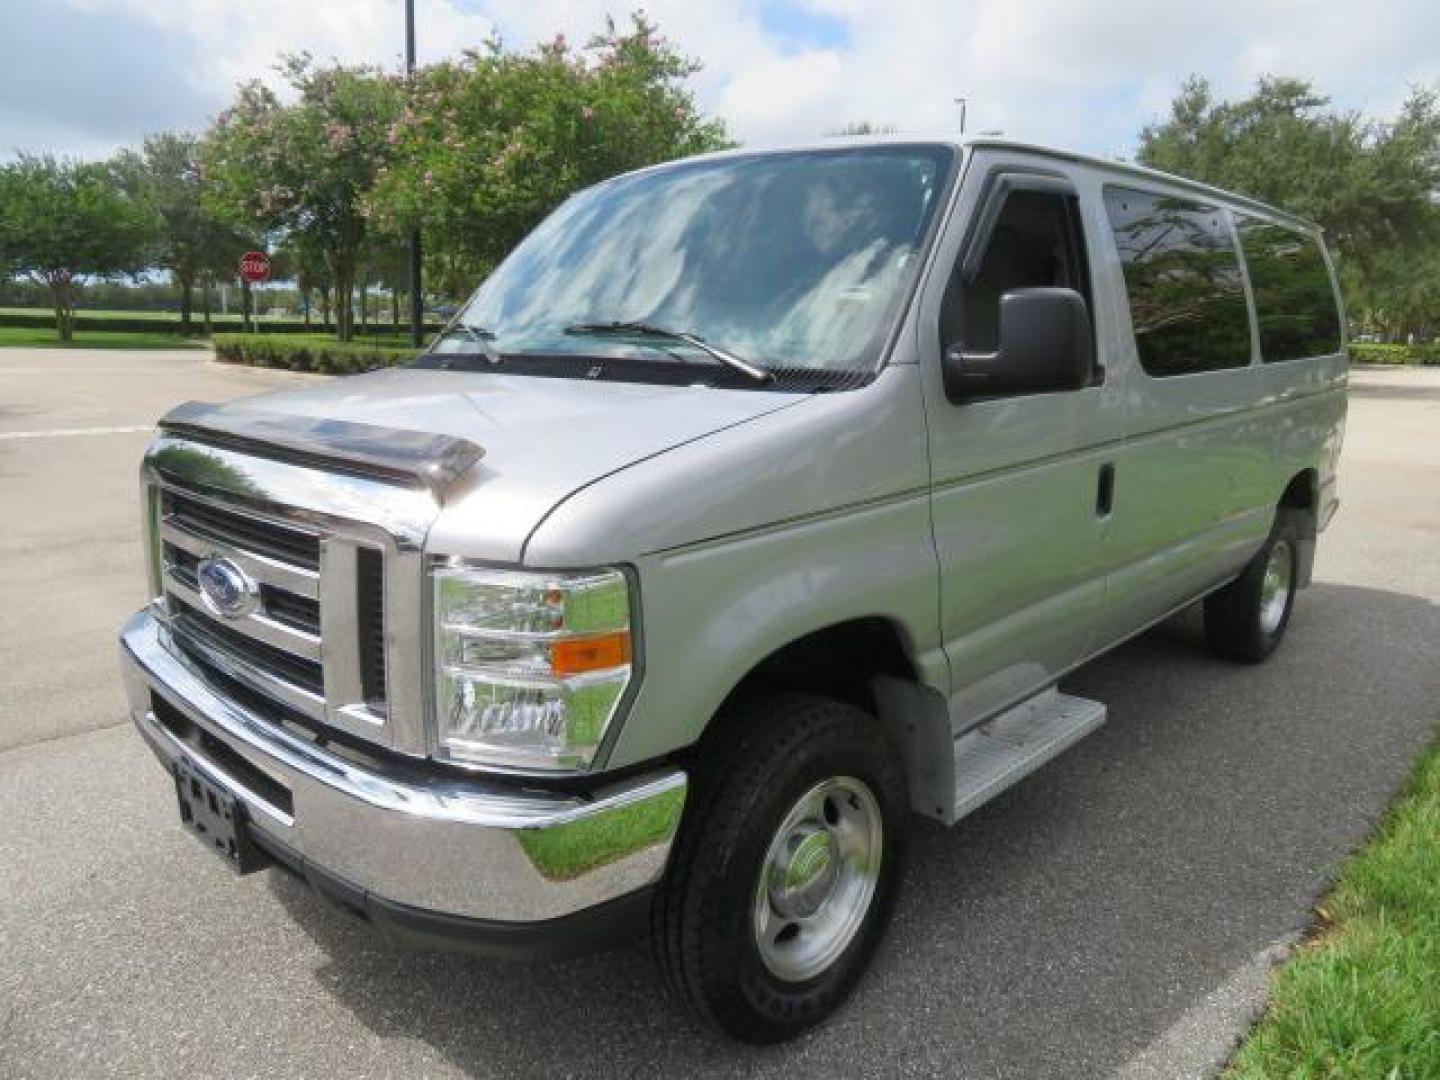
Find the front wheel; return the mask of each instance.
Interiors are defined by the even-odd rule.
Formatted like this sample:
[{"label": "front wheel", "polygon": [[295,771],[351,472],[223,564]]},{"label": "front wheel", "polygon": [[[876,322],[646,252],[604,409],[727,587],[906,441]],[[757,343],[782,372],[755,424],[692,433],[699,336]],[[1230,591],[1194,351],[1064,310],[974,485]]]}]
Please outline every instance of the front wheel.
[{"label": "front wheel", "polygon": [[696,770],[694,802],[687,812],[666,879],[656,903],[655,940],[658,958],[671,986],[700,1017],[735,1038],[760,1044],[785,1040],[825,1019],[845,1001],[866,967],[890,913],[899,873],[902,824],[907,811],[903,775],[875,719],[853,705],[797,694],[761,700],[725,721],[724,737]]},{"label": "front wheel", "polygon": [[1204,609],[1206,636],[1211,650],[1222,657],[1248,663],[1256,663],[1268,657],[1278,645],[1289,623],[1298,584],[1299,558],[1299,530],[1293,518],[1282,511],[1265,545],[1236,580],[1206,599]]}]

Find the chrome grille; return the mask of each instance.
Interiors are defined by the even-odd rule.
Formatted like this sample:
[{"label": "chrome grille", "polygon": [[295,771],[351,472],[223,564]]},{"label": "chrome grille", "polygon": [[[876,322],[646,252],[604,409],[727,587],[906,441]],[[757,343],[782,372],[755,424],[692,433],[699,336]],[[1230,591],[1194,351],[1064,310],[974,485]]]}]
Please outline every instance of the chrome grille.
[{"label": "chrome grille", "polygon": [[[309,726],[318,737],[333,731],[419,758],[431,751],[424,721],[422,543],[439,507],[428,489],[357,476],[166,434],[150,446],[142,472],[151,540],[148,545],[158,595],[167,610],[171,647],[221,692],[254,711],[256,701],[271,704],[258,715],[270,723]],[[227,559],[247,580],[249,601],[228,615],[204,598],[198,578],[202,559]]]},{"label": "chrome grille", "polygon": [[[320,591],[321,537],[269,519],[210,502],[194,494],[164,488],[160,494],[160,523],[166,600],[177,644],[256,690],[319,722],[327,718],[320,624]],[[218,616],[206,603],[197,584],[196,569],[201,559],[209,557],[227,558],[260,588],[260,604],[254,611],[234,619]]]},{"label": "chrome grille", "polygon": [[[164,487],[159,492],[159,526],[166,600],[175,644],[203,664],[311,720],[324,723],[340,712],[346,728],[359,719],[367,727],[383,724],[387,706],[385,692],[384,559],[380,550],[272,518],[254,510],[209,500],[201,494]],[[220,614],[204,599],[197,577],[199,562],[206,558],[223,558],[236,565],[258,588],[259,605],[235,618]],[[326,648],[322,636],[325,620],[321,599],[327,596],[354,625]],[[340,580],[322,584],[327,572]]]}]

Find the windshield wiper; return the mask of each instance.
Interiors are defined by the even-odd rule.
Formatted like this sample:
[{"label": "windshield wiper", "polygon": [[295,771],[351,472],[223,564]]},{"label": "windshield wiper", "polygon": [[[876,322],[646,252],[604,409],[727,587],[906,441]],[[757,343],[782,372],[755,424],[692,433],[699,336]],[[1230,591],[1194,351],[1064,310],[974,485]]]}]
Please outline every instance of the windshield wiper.
[{"label": "windshield wiper", "polygon": [[493,340],[496,336],[494,332],[484,327],[457,320],[445,327],[442,333],[454,330],[461,330],[478,343]]},{"label": "windshield wiper", "polygon": [[489,364],[495,365],[501,363],[502,358],[491,343],[496,337],[495,333],[486,328],[468,323],[458,318],[454,318],[440,329],[436,336],[436,341],[458,332],[462,333],[478,346],[478,350]]},{"label": "windshield wiper", "polygon": [[617,336],[646,337],[684,343],[702,351],[725,366],[741,373],[756,382],[767,383],[774,381],[773,373],[746,360],[728,351],[708,343],[695,334],[671,329],[640,321],[611,321],[606,322],[579,323],[565,327],[564,333],[574,335]]}]

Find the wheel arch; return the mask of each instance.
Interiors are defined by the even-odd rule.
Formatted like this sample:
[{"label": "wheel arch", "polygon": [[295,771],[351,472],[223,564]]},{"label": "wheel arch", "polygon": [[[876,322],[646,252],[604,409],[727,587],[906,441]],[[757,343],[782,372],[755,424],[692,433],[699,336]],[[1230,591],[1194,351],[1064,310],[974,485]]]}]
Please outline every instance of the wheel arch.
[{"label": "wheel arch", "polygon": [[740,706],[765,696],[800,692],[837,699],[857,706],[873,716],[882,727],[901,761],[913,811],[942,819],[954,794],[948,787],[949,770],[935,767],[938,760],[948,764],[954,749],[945,695],[924,681],[914,646],[903,624],[893,617],[873,615],[851,618],[807,632],[783,644],[755,663],[734,685],[687,755],[704,754],[713,743],[726,737],[727,718],[740,714]]},{"label": "wheel arch", "polygon": [[1320,482],[1318,469],[1311,467],[1300,470],[1290,477],[1277,503],[1277,515],[1285,514],[1297,522],[1299,533],[1297,548],[1297,587],[1309,586],[1312,577],[1319,523]]}]

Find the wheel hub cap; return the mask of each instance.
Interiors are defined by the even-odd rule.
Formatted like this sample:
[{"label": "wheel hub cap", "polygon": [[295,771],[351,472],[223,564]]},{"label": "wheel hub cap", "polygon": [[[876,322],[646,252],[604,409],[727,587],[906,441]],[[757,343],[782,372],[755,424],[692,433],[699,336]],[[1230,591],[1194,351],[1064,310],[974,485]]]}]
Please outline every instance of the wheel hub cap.
[{"label": "wheel hub cap", "polygon": [[790,837],[772,871],[770,889],[771,902],[777,911],[797,918],[812,916],[829,896],[839,876],[839,864],[834,837],[829,830],[812,825],[805,825]]},{"label": "wheel hub cap", "polygon": [[774,976],[788,982],[804,981],[823,973],[849,946],[865,922],[871,904],[882,859],[883,823],[879,805],[867,784],[850,777],[836,777],[817,784],[796,802],[774,833],[761,868],[752,919],[755,940],[762,961]]},{"label": "wheel hub cap", "polygon": [[1289,599],[1293,569],[1293,557],[1291,545],[1285,541],[1274,545],[1267,560],[1261,586],[1260,619],[1262,631],[1267,635],[1275,633],[1283,620]]}]

